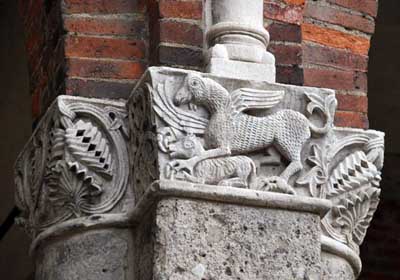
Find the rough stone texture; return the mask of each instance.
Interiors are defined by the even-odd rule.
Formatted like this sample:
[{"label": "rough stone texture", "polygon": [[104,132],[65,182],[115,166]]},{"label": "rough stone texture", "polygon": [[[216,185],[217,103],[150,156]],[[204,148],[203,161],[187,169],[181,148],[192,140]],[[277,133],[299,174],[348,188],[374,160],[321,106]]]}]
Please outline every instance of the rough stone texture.
[{"label": "rough stone texture", "polygon": [[154,258],[155,267],[153,278],[158,279],[194,280],[199,279],[292,279],[300,280],[307,276],[312,277],[320,274],[319,215],[279,210],[258,208],[200,201],[169,198],[160,201],[157,207],[156,218]]},{"label": "rough stone texture", "polygon": [[322,262],[322,279],[325,280],[337,279],[344,280],[351,280],[355,279],[354,271],[350,264],[344,259],[333,254],[322,251],[322,256],[321,254]]},{"label": "rough stone texture", "polygon": [[35,279],[70,280],[78,280],[82,279],[89,280],[115,280],[132,279],[133,270],[131,265],[132,261],[132,253],[135,251],[132,246],[133,242],[131,230],[125,229],[100,229],[86,232],[78,232],[47,243],[37,251],[35,256],[36,262],[36,272]]}]

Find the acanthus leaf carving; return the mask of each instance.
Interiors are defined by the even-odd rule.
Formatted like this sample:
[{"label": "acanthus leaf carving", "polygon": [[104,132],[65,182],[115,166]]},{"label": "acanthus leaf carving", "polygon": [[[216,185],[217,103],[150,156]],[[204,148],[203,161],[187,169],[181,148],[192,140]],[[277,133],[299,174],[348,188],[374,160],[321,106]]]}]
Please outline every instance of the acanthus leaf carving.
[{"label": "acanthus leaf carving", "polygon": [[383,137],[377,137],[371,138],[365,135],[359,134],[353,134],[327,144],[311,144],[310,153],[307,159],[311,166],[309,170],[302,175],[297,181],[298,185],[308,186],[311,196],[332,200],[334,206],[330,213],[321,221],[326,234],[330,237],[349,246],[358,253],[358,247],[362,242],[365,236],[367,229],[379,202],[380,189],[378,189],[381,180],[380,171],[381,166],[380,162],[383,154]]},{"label": "acanthus leaf carving", "polygon": [[349,195],[341,199],[337,205],[335,205],[332,211],[332,222],[327,224],[327,221],[323,221],[323,227],[329,234],[337,240],[349,245],[354,250],[358,252],[358,248],[362,243],[366,235],[367,230],[379,203],[380,189],[373,187],[369,187],[361,190],[355,193],[349,193]]}]

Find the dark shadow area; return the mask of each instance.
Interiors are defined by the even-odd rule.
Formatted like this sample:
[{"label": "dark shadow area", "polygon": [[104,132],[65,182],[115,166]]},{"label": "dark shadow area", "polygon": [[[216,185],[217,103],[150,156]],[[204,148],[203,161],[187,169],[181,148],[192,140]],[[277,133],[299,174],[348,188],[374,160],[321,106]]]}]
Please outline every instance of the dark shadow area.
[{"label": "dark shadow area", "polygon": [[376,31],[372,41],[372,46],[370,51],[369,72],[368,78],[369,84],[368,96],[369,100],[369,117],[371,129],[383,130],[386,134],[385,163],[383,173],[381,203],[376,213],[361,250],[361,255],[363,262],[363,272],[360,279],[365,280],[379,279],[384,280],[400,279],[400,176],[399,172],[400,168],[400,52],[400,0],[380,0]]},{"label": "dark shadow area", "polygon": [[14,195],[13,166],[16,158],[31,134],[31,97],[29,93],[26,54],[24,46],[24,37],[22,29],[22,24],[19,20],[16,1],[0,0],[0,105],[0,127],[1,131],[0,144],[0,180],[1,184],[0,207],[0,222],[1,226],[0,233],[3,237],[0,242],[0,271],[1,279],[25,280],[32,270],[32,265],[28,255],[29,241],[24,232],[13,224]]}]

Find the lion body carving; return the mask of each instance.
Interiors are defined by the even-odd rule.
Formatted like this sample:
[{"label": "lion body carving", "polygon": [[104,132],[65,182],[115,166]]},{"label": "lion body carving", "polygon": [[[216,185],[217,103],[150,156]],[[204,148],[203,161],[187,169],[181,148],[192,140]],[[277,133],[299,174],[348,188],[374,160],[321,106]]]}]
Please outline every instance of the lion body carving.
[{"label": "lion body carving", "polygon": [[[311,114],[317,109],[324,114],[326,122],[323,127],[317,127],[301,113],[290,109],[284,109],[270,115],[259,117],[248,114],[245,110],[270,109],[279,104],[284,95],[284,91],[274,90],[262,90],[241,88],[230,93],[222,86],[214,80],[190,73],[186,77],[180,89],[174,95],[171,102],[163,93],[168,92],[170,88],[167,81],[163,86],[159,85],[156,91],[152,91],[157,114],[172,127],[186,133],[193,133],[197,135],[203,135],[205,144],[205,151],[189,159],[174,159],[169,163],[176,171],[185,170],[193,174],[193,169],[198,163],[207,159],[244,155],[262,150],[266,150],[272,145],[288,160],[289,164],[279,177],[287,183],[290,177],[302,169],[301,152],[306,142],[310,139],[312,134],[325,134],[333,125],[333,116],[336,105],[336,100],[332,94],[324,97],[310,93],[305,94],[311,101],[307,106],[307,111]],[[188,104],[191,111],[200,105],[209,112],[209,118],[206,119],[180,108],[183,104]]]}]

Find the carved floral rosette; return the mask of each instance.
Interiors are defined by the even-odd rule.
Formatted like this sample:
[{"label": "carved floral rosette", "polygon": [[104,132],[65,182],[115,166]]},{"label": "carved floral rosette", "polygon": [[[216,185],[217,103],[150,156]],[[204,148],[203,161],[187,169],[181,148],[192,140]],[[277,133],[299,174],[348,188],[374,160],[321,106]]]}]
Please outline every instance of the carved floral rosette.
[{"label": "carved floral rosette", "polygon": [[[225,78],[197,72],[161,67],[151,67],[137,86],[128,102],[131,136],[130,157],[136,197],[140,197],[155,180],[187,181],[191,183],[208,184],[220,188],[226,186],[247,188],[259,191],[271,191],[330,200],[334,206],[321,222],[324,236],[334,243],[344,245],[358,259],[358,248],[363,240],[379,201],[380,171],[383,165],[384,134],[378,131],[334,127],[333,121],[337,104],[333,90]],[[361,268],[354,261],[352,265],[357,275]]]},{"label": "carved floral rosette", "polygon": [[124,103],[76,97],[60,96],[43,117],[28,143],[17,160],[15,168],[16,194],[16,203],[21,212],[18,222],[34,237],[44,230],[52,226],[71,219],[110,212],[121,211],[121,200],[126,196],[128,181],[128,154],[126,144],[128,136],[126,121],[127,115]]}]

